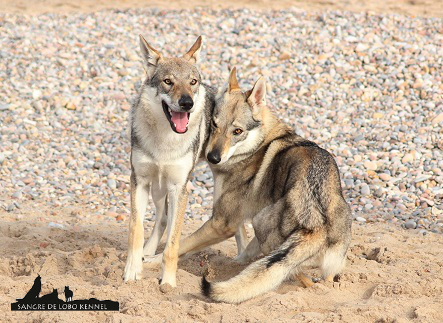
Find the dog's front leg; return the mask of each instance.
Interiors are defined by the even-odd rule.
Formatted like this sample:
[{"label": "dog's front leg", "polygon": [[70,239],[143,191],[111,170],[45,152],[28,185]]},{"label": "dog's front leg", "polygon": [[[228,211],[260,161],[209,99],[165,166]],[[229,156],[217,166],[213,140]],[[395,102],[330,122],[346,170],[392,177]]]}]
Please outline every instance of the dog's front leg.
[{"label": "dog's front leg", "polygon": [[173,185],[168,191],[168,202],[169,200],[168,209],[167,234],[166,246],[163,253],[162,264],[162,277],[161,284],[168,284],[173,287],[176,287],[176,275],[178,259],[179,243],[181,234],[181,230],[184,219],[187,201],[188,193],[185,185]]},{"label": "dog's front leg", "polygon": [[245,226],[244,224],[241,224],[235,234],[235,238],[237,245],[238,252],[238,256],[240,256],[246,248],[248,244],[247,239],[247,235],[246,231]]},{"label": "dog's front leg", "polygon": [[246,264],[250,262],[261,253],[260,246],[257,238],[255,236],[247,246],[244,251],[235,258],[235,261],[241,264]]},{"label": "dog's front leg", "polygon": [[137,181],[134,171],[131,175],[130,183],[131,205],[131,213],[129,221],[129,230],[128,255],[124,275],[124,281],[136,280],[142,278],[142,274],[143,264],[142,260],[143,256],[144,230],[143,225],[143,221],[148,201],[149,193],[149,183],[137,182]]}]

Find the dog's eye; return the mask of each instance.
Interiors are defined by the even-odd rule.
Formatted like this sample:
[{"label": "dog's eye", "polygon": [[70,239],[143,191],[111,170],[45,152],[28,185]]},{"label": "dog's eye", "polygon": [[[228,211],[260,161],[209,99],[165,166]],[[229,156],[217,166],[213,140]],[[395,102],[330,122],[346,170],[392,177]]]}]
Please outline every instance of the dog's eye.
[{"label": "dog's eye", "polygon": [[212,126],[215,128],[217,128],[217,125],[213,119],[210,121],[212,122]]},{"label": "dog's eye", "polygon": [[166,79],[165,78],[164,83],[168,85],[172,85],[172,81],[170,79]]},{"label": "dog's eye", "polygon": [[238,128],[234,130],[233,133],[235,135],[239,135],[243,133],[243,130],[239,128]]},{"label": "dog's eye", "polygon": [[193,79],[190,84],[193,85],[197,84],[197,80],[195,79]]}]

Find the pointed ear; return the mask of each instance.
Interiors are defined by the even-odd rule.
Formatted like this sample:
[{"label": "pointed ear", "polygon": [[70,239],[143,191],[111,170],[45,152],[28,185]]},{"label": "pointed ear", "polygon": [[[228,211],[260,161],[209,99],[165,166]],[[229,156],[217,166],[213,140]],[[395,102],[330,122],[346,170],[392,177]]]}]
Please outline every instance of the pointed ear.
[{"label": "pointed ear", "polygon": [[266,83],[264,78],[260,77],[257,81],[254,86],[247,94],[250,93],[247,97],[247,101],[251,107],[254,116],[258,115],[260,112],[262,106],[263,108],[266,104]]},{"label": "pointed ear", "polygon": [[202,36],[199,36],[193,45],[189,50],[183,57],[184,58],[195,64],[199,63],[200,59],[200,54],[202,42]]},{"label": "pointed ear", "polygon": [[238,92],[242,90],[240,89],[236,75],[236,67],[233,67],[233,68],[230,73],[228,83],[228,91],[229,93],[234,92]]},{"label": "pointed ear", "polygon": [[249,91],[250,93],[247,100],[250,105],[253,106],[255,105],[262,106],[266,105],[266,97],[265,99],[266,93],[266,83],[264,78],[260,77],[256,82],[253,88]]},{"label": "pointed ear", "polygon": [[161,53],[150,46],[141,34],[139,35],[140,39],[140,47],[142,54],[143,59],[145,63],[144,67],[148,75],[148,77],[152,77],[153,73],[158,62],[162,57]]}]

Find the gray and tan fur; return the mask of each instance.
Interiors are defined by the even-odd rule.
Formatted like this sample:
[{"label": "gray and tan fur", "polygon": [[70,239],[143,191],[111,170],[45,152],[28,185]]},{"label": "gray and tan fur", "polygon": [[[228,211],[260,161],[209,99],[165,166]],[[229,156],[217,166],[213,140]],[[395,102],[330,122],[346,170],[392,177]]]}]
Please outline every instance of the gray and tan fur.
[{"label": "gray and tan fur", "polygon": [[[166,245],[162,260],[162,283],[176,287],[177,256],[181,231],[187,200],[186,184],[196,163],[199,159],[208,136],[210,117],[213,109],[215,90],[203,84],[197,65],[202,41],[201,36],[183,57],[167,58],[150,46],[140,34],[140,46],[147,76],[141,87],[131,111],[131,167],[132,171],[130,181],[131,205],[131,215],[129,221],[128,257],[124,273],[125,282],[142,278],[143,257],[153,256],[166,227],[167,231]],[[143,223],[150,192],[156,208],[156,221],[150,237],[145,246]]]},{"label": "gray and tan fur", "polygon": [[234,69],[231,73],[227,89],[218,95],[212,121],[213,125],[206,151],[215,179],[214,215],[202,227],[181,243],[179,254],[198,250],[231,237],[246,219],[251,219],[256,236],[237,259],[242,262],[249,262],[262,253],[264,257],[252,263],[238,275],[226,281],[209,283],[204,277],[202,283],[202,292],[213,300],[231,303],[238,303],[254,297],[277,287],[288,277],[295,275],[308,287],[313,282],[300,271],[305,266],[319,266],[324,278],[330,280],[342,270],[351,237],[351,214],[350,209],[343,197],[338,168],[331,154],[314,143],[296,135],[292,129],[274,116],[266,106],[265,98],[266,86],[262,77],[258,80],[253,89],[244,93],[239,88]]}]

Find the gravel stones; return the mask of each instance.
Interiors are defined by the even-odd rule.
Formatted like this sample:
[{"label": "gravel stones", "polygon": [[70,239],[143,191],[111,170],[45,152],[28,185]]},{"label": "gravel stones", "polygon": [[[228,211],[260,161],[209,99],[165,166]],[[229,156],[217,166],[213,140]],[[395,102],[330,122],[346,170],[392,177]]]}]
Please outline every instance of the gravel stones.
[{"label": "gravel stones", "polygon": [[360,189],[361,194],[365,196],[370,195],[370,189],[368,185],[367,184],[363,184],[361,187],[361,191]]},{"label": "gravel stones", "polygon": [[[443,165],[443,99],[442,20],[434,18],[410,18],[400,15],[351,13],[343,11],[311,13],[293,9],[261,12],[246,9],[217,11],[201,8],[193,10],[168,11],[155,9],[111,10],[88,14],[26,16],[11,14],[0,14],[2,25],[0,56],[0,143],[0,207],[11,212],[18,212],[19,201],[27,200],[52,206],[79,205],[93,216],[106,216],[106,212],[127,215],[129,211],[129,138],[128,115],[131,102],[144,75],[138,48],[138,34],[143,32],[151,44],[168,55],[184,53],[200,33],[204,36],[201,69],[205,83],[221,86],[226,82],[228,66],[238,66],[241,86],[249,89],[260,74],[268,80],[268,102],[272,110],[300,134],[334,154],[342,175],[344,194],[354,213],[364,213],[366,222],[383,221],[406,225],[411,213],[419,230],[442,233]],[[207,165],[199,164],[188,188],[190,195],[186,220],[211,216],[213,180]],[[153,217],[153,206],[149,205],[147,215]],[[184,28],[176,28],[178,20]]]}]

